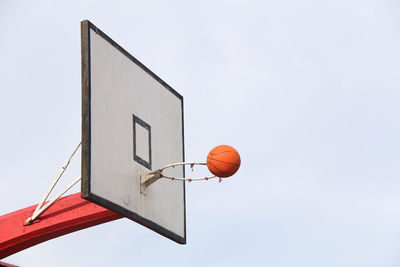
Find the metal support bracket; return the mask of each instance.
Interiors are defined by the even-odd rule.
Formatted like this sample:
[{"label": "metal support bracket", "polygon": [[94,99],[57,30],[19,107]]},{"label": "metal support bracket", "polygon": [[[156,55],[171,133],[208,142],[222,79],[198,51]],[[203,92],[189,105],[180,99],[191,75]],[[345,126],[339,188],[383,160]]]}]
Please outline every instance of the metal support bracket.
[{"label": "metal support bracket", "polygon": [[38,204],[31,217],[30,217],[25,221],[26,225],[29,225],[33,223],[37,217],[41,214],[58,199],[73,186],[79,181],[82,180],[80,176],[78,177],[72,182],[63,190],[58,194],[50,201],[45,204],[44,204],[48,197],[51,192],[69,165],[70,162],[72,158],[75,154],[81,145],[82,143],[81,141],[76,147],[73,152],[63,166],[53,182],[41,200]]},{"label": "metal support bracket", "polygon": [[141,175],[141,186],[147,187],[154,183],[155,182],[159,179],[163,177],[161,170],[157,170],[155,171]]}]

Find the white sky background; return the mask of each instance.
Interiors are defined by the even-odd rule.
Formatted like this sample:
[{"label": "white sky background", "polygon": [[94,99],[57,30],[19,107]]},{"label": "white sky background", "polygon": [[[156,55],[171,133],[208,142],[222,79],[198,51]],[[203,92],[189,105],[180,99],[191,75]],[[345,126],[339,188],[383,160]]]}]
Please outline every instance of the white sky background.
[{"label": "white sky background", "polygon": [[[215,181],[187,184],[187,246],[178,245],[127,219],[118,220],[51,240],[4,259],[7,262],[24,266],[322,266],[399,266],[400,232],[400,141],[400,77],[400,5],[398,1],[304,1],[276,0],[272,1],[125,1],[64,1],[63,5],[50,1],[0,1],[0,122],[0,215],[37,203],[80,138],[81,87],[80,58],[80,20],[88,19],[184,96],[185,106],[185,142],[187,160],[203,160],[210,149],[218,144],[230,144],[238,149],[242,157],[242,166],[237,175],[219,184]],[[73,161],[59,189],[80,174],[80,157]],[[207,172],[197,169],[196,176]]]}]

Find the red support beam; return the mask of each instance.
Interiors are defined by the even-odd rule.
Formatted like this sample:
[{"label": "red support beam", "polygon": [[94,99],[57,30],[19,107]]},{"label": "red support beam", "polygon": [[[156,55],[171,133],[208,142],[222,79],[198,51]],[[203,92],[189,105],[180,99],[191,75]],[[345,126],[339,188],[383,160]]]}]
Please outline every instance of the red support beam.
[{"label": "red support beam", "polygon": [[0,259],[1,259],[42,242],[73,232],[107,222],[122,218],[122,216],[116,213],[88,201],[81,198],[79,192],[59,199],[45,211],[41,214],[35,222],[30,225],[26,225],[25,221],[32,215],[37,205],[26,208],[1,216],[0,217]]}]

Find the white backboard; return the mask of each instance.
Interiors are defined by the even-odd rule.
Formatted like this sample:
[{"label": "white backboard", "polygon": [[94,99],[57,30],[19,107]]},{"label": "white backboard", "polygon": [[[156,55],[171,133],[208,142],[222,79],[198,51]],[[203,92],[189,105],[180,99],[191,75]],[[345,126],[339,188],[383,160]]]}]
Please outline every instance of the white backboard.
[{"label": "white backboard", "polygon": [[[186,244],[185,191],[185,182],[160,179],[144,190],[140,185],[140,176],[146,173],[171,163],[184,161],[183,97],[158,77],[89,21],[83,21],[81,25],[82,43],[82,197],[97,204],[121,214],[181,244]],[[170,170],[170,174],[179,177],[184,177],[184,167],[177,167]]]}]

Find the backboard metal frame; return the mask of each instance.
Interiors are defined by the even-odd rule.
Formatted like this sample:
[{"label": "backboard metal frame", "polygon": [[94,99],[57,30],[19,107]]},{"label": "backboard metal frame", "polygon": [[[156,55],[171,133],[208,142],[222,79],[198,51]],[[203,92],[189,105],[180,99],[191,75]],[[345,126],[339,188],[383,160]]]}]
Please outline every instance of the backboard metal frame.
[{"label": "backboard metal frame", "polygon": [[[103,38],[110,44],[157,81],[167,90],[180,99],[182,111],[182,126],[183,162],[184,160],[184,141],[183,108],[183,97],[176,91],[114,41],[89,21],[86,20],[81,22],[81,34],[82,76],[82,150],[81,175],[82,179],[81,186],[81,196],[85,199],[118,213],[156,232],[180,244],[186,244],[186,211],[185,188],[185,183],[183,183],[184,211],[184,235],[181,236],[137,214],[115,204],[93,193],[90,186],[91,182],[91,75],[90,30],[94,31]],[[145,124],[139,122],[139,124],[147,129]],[[150,165],[147,167],[151,167],[151,160]]]}]

